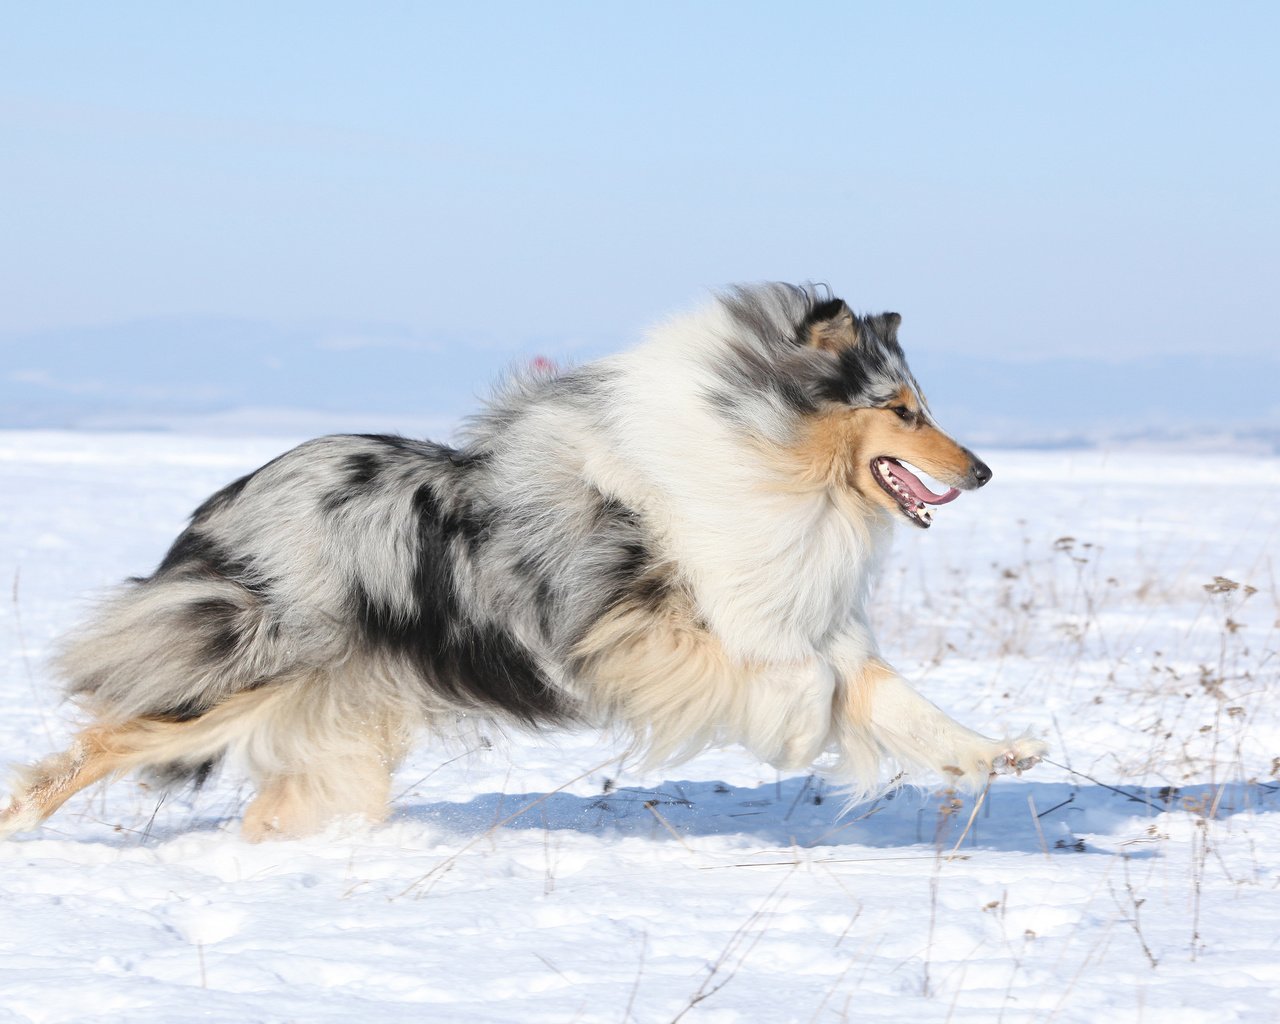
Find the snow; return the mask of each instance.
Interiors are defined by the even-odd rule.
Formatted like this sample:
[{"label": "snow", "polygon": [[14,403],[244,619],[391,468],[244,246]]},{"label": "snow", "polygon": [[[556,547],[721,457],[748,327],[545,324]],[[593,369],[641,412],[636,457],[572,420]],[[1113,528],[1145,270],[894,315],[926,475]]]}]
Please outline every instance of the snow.
[{"label": "snow", "polygon": [[[620,761],[621,743],[599,734],[489,735],[424,743],[400,771],[393,820],[376,829],[341,826],[311,840],[249,846],[235,831],[248,791],[242,779],[224,774],[198,795],[158,800],[134,779],[78,796],[42,828],[0,844],[0,1021],[298,1021],[586,1022],[1083,1021],[1222,1022],[1272,1020],[1280,983],[1280,712],[1276,712],[1280,459],[1167,453],[984,451],[994,483],[942,510],[933,530],[901,532],[878,602],[882,643],[890,659],[960,721],[989,732],[1030,728],[1051,743],[1053,764],[992,785],[985,799],[945,792],[938,780],[851,809],[817,777],[779,775],[736,750],[710,752],[675,769],[645,774]],[[74,726],[45,665],[54,644],[106,586],[152,568],[192,508],[215,488],[280,452],[280,438],[0,431],[0,709],[0,748],[11,762],[31,761],[62,743]],[[1257,589],[1212,587],[1216,575]]]}]

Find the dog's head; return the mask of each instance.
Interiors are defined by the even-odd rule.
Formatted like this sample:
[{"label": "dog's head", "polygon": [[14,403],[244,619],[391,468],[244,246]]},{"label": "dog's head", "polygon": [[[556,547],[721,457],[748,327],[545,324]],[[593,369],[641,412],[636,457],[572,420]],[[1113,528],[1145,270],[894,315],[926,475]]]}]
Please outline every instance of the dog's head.
[{"label": "dog's head", "polygon": [[[787,285],[738,290],[720,300],[753,344],[733,346],[738,358],[753,362],[768,351],[768,364],[751,366],[752,383],[770,393],[774,411],[784,404],[790,412],[784,458],[809,480],[855,492],[865,501],[924,529],[931,526],[934,508],[987,483],[993,475],[987,465],[937,426],[898,342],[899,314],[857,317],[844,301]],[[948,488],[937,494],[916,474],[921,470]]]}]

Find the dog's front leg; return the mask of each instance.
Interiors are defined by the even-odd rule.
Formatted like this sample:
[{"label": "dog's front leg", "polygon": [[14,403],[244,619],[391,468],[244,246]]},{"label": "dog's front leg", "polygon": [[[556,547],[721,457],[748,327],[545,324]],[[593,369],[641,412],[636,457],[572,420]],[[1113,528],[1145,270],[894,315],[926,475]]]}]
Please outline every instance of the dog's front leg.
[{"label": "dog's front leg", "polygon": [[827,746],[837,679],[830,665],[817,659],[797,664],[770,666],[757,671],[744,691],[739,713],[742,718],[739,732],[742,743],[763,761],[781,770],[799,770],[808,768]]},{"label": "dog's front leg", "polygon": [[982,786],[992,774],[1019,773],[1033,766],[1048,751],[1045,744],[1025,734],[1016,738],[992,739],[957,722],[911,687],[907,681],[878,657],[842,661],[833,714],[833,739],[841,756],[837,773],[867,791],[873,789],[880,773],[880,762],[886,755],[904,769],[924,768],[973,788]]}]

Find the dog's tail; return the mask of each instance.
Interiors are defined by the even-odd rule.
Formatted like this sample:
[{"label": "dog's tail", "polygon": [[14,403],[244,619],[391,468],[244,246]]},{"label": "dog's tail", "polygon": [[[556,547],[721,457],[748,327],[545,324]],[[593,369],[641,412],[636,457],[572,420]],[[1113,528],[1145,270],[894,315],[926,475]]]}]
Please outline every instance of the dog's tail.
[{"label": "dog's tail", "polygon": [[96,720],[117,723],[140,717],[179,721],[194,719],[241,692],[263,687],[296,667],[298,644],[291,644],[262,596],[239,582],[213,575],[162,575],[136,582],[109,598],[85,627],[69,636],[54,664],[66,683],[67,693]]},{"label": "dog's tail", "polygon": [[433,714],[394,663],[359,646],[334,615],[283,619],[261,589],[212,572],[163,573],[132,584],[109,599],[87,626],[69,636],[55,662],[71,695],[89,720],[67,749],[19,772],[7,809],[0,810],[0,838],[38,825],[79,790],[95,782],[141,770],[162,786],[200,781],[226,755],[242,761],[257,785],[258,797],[246,816],[246,832],[256,839],[277,833],[304,834],[330,818],[353,812],[374,820],[385,813],[391,772],[414,734]]},{"label": "dog's tail", "polygon": [[[92,726],[76,741],[86,751],[111,752],[105,774],[117,775],[132,769],[144,769],[153,785],[162,789],[201,784],[225,754],[227,714],[241,715],[245,701],[227,703],[243,693],[277,688],[289,669],[279,626],[274,623],[263,599],[249,587],[215,574],[163,574],[131,583],[105,601],[86,625],[66,638],[53,665],[65,681],[67,694],[87,714]],[[166,757],[168,735],[173,737],[173,758]],[[202,725],[183,729],[164,728],[198,722]],[[35,770],[56,769],[47,761]],[[60,755],[74,763],[79,754]]]}]

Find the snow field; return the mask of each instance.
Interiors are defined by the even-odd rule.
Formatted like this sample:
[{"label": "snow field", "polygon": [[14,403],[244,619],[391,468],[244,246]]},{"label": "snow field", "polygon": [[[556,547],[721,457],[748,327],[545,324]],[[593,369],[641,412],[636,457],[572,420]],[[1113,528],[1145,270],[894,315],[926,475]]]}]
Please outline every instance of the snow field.
[{"label": "snow field", "polygon": [[[394,819],[381,829],[338,827],[313,840],[249,846],[235,832],[249,789],[229,772],[196,795],[161,802],[133,779],[78,796],[43,828],[0,845],[0,1021],[322,1021],[561,1022],[1122,1021],[1272,1021],[1280,984],[1280,723],[1276,709],[1280,459],[1154,453],[981,452],[996,472],[992,485],[943,509],[931,531],[902,530],[877,602],[884,653],[933,700],[965,723],[989,733],[1029,728],[1049,741],[1054,762],[977,795],[948,793],[939,779],[851,809],[817,776],[782,777],[737,751],[714,751],[666,772],[642,774],[620,761],[621,743],[602,735],[501,736],[488,730],[421,745],[399,773]],[[107,585],[153,568],[192,508],[215,488],[280,452],[286,441],[8,431],[0,435],[0,748],[6,761],[29,762],[63,743],[74,725],[46,669],[50,649]],[[1226,479],[1248,480],[1246,501]]]}]

